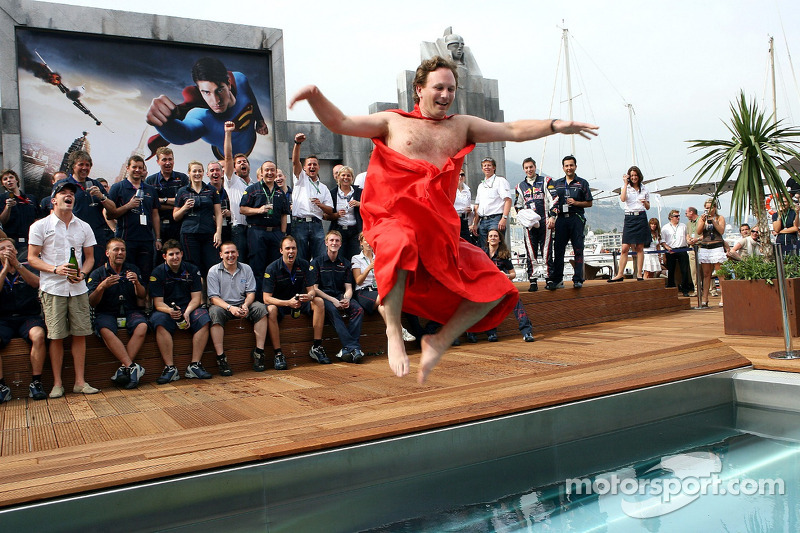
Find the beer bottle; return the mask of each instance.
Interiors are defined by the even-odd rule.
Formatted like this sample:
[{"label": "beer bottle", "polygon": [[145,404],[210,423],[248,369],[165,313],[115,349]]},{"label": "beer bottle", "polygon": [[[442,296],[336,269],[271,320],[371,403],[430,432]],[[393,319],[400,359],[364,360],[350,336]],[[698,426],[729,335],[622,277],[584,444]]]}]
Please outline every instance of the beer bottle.
[{"label": "beer bottle", "polygon": [[[180,321],[177,323],[177,327],[182,330],[188,329],[189,325],[190,324],[186,321],[185,317],[182,316]],[[175,302],[172,302],[171,305],[172,308],[177,311],[180,311],[180,309],[176,304]]]},{"label": "beer bottle", "polygon": [[127,327],[126,326],[125,298],[123,294],[119,294],[119,308],[117,320],[117,324],[119,328]]},{"label": "beer bottle", "polygon": [[[299,307],[297,308],[292,310],[292,318],[296,319],[300,317],[301,313],[301,308]],[[295,300],[299,301],[301,295],[297,294],[294,297]]]}]

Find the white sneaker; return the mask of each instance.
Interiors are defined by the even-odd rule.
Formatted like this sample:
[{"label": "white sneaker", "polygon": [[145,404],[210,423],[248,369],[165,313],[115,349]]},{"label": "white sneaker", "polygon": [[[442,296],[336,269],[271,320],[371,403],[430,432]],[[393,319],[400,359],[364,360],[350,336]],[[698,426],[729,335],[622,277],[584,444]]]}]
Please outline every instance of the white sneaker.
[{"label": "white sneaker", "polygon": [[416,337],[409,332],[404,328],[402,328],[402,335],[403,341],[407,342],[411,342],[416,341]]}]

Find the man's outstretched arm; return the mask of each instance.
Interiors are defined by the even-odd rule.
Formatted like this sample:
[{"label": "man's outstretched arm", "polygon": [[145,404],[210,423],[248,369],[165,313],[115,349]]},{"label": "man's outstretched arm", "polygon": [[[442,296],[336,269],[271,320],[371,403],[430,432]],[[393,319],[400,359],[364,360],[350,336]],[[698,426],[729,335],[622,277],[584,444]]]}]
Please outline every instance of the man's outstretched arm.
[{"label": "man's outstretched arm", "polygon": [[462,115],[463,119],[468,121],[468,138],[471,143],[479,143],[503,141],[519,142],[533,140],[557,133],[568,134],[577,134],[588,139],[597,135],[598,126],[586,123],[556,119],[534,120],[522,120],[504,123],[495,123],[476,117],[468,115]]},{"label": "man's outstretched arm", "polygon": [[289,104],[290,110],[299,101],[306,100],[319,120],[331,131],[338,134],[369,138],[384,137],[388,132],[389,113],[377,113],[365,116],[347,116],[323,95],[317,86],[310,85],[303,88],[294,95]]}]

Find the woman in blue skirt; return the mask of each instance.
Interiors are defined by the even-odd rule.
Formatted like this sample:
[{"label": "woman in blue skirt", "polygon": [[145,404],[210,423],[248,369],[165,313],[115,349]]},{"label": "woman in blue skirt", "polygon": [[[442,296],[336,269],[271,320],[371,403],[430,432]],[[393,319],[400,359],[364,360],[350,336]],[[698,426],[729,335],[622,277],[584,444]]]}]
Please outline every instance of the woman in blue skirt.
[{"label": "woman in blue skirt", "polygon": [[642,272],[645,246],[651,244],[651,234],[646,213],[650,206],[649,193],[643,183],[643,176],[638,166],[632,166],[623,177],[624,182],[620,194],[620,201],[625,204],[625,214],[621,252],[617,274],[608,280],[609,283],[622,281],[624,277],[624,270],[627,263],[629,250],[633,249],[636,253],[636,265],[634,274],[638,281],[644,280]]}]

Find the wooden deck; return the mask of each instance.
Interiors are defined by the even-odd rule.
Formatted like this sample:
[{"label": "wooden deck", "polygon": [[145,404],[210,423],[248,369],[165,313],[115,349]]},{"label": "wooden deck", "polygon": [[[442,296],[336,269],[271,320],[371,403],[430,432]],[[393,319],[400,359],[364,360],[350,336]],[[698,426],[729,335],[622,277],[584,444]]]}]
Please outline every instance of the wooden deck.
[{"label": "wooden deck", "polygon": [[[64,398],[37,402],[18,398],[0,407],[0,507],[213,468],[284,456],[377,439],[583,399],[746,366],[783,347],[781,339],[731,337],[723,334],[721,309],[689,310],[689,302],[656,281],[642,283],[590,284],[580,291],[566,290],[521,295],[536,328],[537,343],[523,343],[512,320],[504,322],[500,343],[465,344],[450,350],[425,386],[417,385],[413,376],[420,355],[411,352],[412,376],[402,379],[391,376],[384,356],[370,356],[362,366],[340,363],[322,367],[298,355],[290,371],[245,372],[246,362],[239,364],[233,377],[201,381],[183,379],[161,387],[154,384],[153,375],[137,390],[120,390],[109,386],[96,396],[67,394]],[[800,360],[773,365],[780,370],[800,370]],[[614,321],[595,324],[599,315]]]}]

